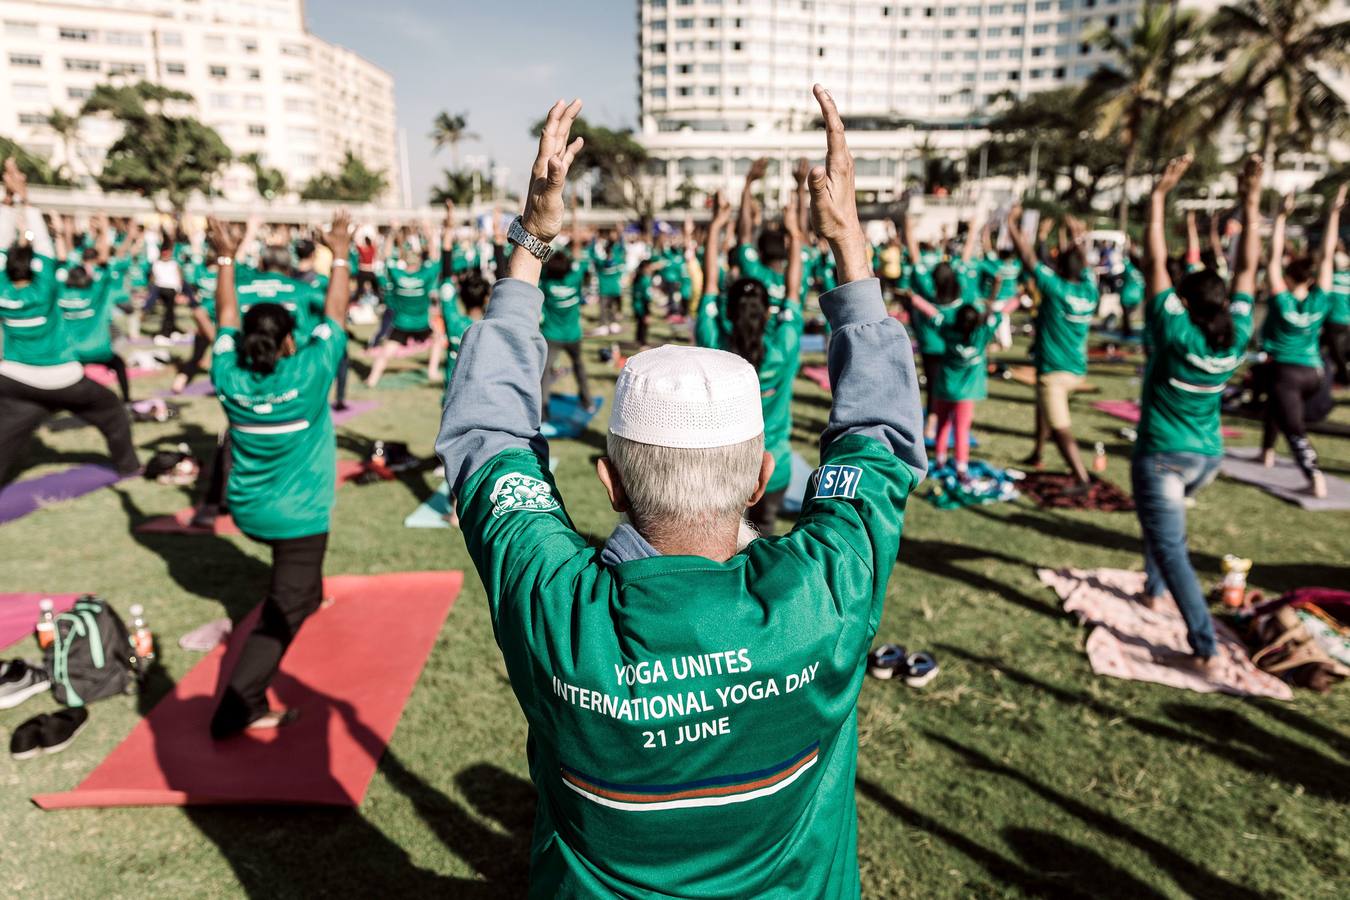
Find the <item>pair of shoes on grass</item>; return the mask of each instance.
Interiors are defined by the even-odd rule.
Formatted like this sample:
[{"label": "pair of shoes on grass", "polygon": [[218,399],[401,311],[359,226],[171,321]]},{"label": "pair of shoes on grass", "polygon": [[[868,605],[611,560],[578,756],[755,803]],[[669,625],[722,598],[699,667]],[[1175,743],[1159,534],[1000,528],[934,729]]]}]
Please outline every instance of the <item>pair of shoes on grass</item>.
[{"label": "pair of shoes on grass", "polygon": [[915,688],[923,687],[936,678],[939,671],[937,660],[931,653],[922,651],[911,653],[902,646],[893,644],[882,644],[869,655],[868,674],[881,680],[903,680],[907,686]]},{"label": "pair of shoes on grass", "polygon": [[88,723],[88,710],[82,707],[64,709],[52,714],[43,714],[28,720],[15,729],[11,737],[10,750],[12,758],[19,760],[29,759],[41,755],[58,753],[67,748]]},{"label": "pair of shoes on grass", "polygon": [[50,679],[43,669],[33,666],[22,660],[13,660],[8,662],[0,662],[0,709],[9,709],[19,705],[32,697],[50,690]]}]

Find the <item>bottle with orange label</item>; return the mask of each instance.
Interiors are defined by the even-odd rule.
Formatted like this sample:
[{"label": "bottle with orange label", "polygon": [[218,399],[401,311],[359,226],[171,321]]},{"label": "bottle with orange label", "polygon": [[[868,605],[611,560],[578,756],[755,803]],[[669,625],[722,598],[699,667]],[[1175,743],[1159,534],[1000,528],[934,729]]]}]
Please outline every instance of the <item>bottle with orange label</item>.
[{"label": "bottle with orange label", "polygon": [[40,612],[36,627],[36,636],[40,648],[44,650],[55,642],[56,636],[54,605],[50,598],[43,598],[39,604]]},{"label": "bottle with orange label", "polygon": [[1102,442],[1095,443],[1095,451],[1092,466],[1092,470],[1097,473],[1105,472],[1107,468],[1107,456],[1105,446]]},{"label": "bottle with orange label", "polygon": [[143,607],[137,604],[130,607],[129,612],[132,620],[131,627],[130,641],[134,652],[142,661],[155,658],[154,637],[145,620]]},{"label": "bottle with orange label", "polygon": [[1224,556],[1221,563],[1223,575],[1221,586],[1222,603],[1230,608],[1240,608],[1246,604],[1247,578],[1253,564],[1252,560],[1241,558],[1230,554]]}]

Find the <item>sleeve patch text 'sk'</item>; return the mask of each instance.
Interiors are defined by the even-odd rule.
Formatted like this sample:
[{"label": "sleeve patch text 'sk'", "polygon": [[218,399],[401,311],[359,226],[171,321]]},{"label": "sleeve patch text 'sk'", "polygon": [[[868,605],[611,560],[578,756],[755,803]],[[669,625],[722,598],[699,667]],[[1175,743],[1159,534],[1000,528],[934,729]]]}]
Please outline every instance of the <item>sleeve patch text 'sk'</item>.
[{"label": "sleeve patch text 'sk'", "polygon": [[812,482],[815,487],[815,498],[819,498],[855,499],[863,471],[859,467],[838,465],[825,465],[816,470],[812,477]]}]

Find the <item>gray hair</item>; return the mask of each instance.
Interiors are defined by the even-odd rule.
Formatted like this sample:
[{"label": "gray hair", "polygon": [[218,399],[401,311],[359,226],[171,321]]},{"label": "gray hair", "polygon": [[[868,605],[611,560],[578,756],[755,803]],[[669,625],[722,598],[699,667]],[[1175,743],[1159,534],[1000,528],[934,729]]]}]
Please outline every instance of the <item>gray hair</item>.
[{"label": "gray hair", "polygon": [[630,507],[630,516],[636,528],[650,540],[653,534],[720,524],[743,518],[747,502],[756,491],[764,452],[764,434],[728,447],[704,449],[672,448],[635,442],[610,433],[607,439],[608,456],[619,472]]}]

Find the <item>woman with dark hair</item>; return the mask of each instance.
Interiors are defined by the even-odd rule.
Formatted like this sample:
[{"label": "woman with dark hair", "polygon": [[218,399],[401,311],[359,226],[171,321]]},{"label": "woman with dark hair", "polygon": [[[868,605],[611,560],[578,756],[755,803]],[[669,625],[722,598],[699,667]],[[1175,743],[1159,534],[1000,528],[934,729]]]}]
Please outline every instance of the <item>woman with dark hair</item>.
[{"label": "woman with dark hair", "polygon": [[266,692],[284,653],[304,621],[319,607],[322,599],[322,570],[335,491],[336,453],[328,393],[346,345],[345,320],[350,295],[348,266],[349,216],[340,209],[324,239],[335,257],[322,320],[297,340],[295,315],[278,302],[253,303],[240,322],[234,258],[239,242],[232,229],[217,220],[210,220],[211,242],[219,255],[216,307],[218,329],[210,375],[229,421],[231,462],[226,491],[232,517],[246,535],[273,548],[271,583],[258,624],[247,640],[211,723],[212,738],[223,739],[250,729],[276,728],[294,717],[294,711],[268,709]]},{"label": "woman with dark hair", "polygon": [[60,288],[51,238],[40,211],[28,205],[27,182],[12,158],[4,163],[5,204],[0,207],[0,330],[3,334],[3,357],[0,361],[0,484],[7,482],[28,440],[46,418],[65,409],[96,426],[104,436],[117,471],[125,476],[139,470],[127,412],[112,392],[86,377],[58,304]]},{"label": "woman with dark hair", "polygon": [[1348,189],[1343,183],[1329,206],[1320,261],[1315,266],[1312,257],[1298,257],[1286,267],[1283,259],[1287,218],[1294,208],[1293,195],[1286,197],[1274,224],[1268,278],[1270,294],[1261,343],[1268,356],[1270,387],[1265,416],[1262,446],[1264,464],[1274,466],[1276,431],[1284,433],[1296,463],[1308,479],[1310,493],[1317,498],[1326,497],[1326,480],[1318,465],[1318,456],[1308,437],[1305,420],[1305,405],[1321,389],[1324,373],[1319,341],[1323,325],[1331,310],[1335,271],[1334,259],[1341,211]]},{"label": "woman with dark hair", "polygon": [[[749,521],[761,535],[772,535],[783,498],[791,480],[791,437],[793,384],[800,365],[799,349],[803,326],[801,307],[802,253],[803,234],[798,217],[799,203],[794,200],[785,207],[784,222],[787,239],[787,263],[783,283],[783,298],[781,308],[766,284],[756,277],[740,277],[727,286],[724,299],[715,294],[720,277],[721,233],[730,223],[730,206],[720,192],[714,198],[713,219],[709,227],[704,252],[704,298],[694,327],[698,344],[735,353],[751,364],[758,372],[765,429],[765,451],[774,457],[774,469],[761,499],[746,512]],[[719,308],[719,301],[725,303],[725,316]]]},{"label": "woman with dark hair", "polygon": [[1151,608],[1170,592],[1186,623],[1193,665],[1206,671],[1217,650],[1213,625],[1201,587],[1190,562],[1186,539],[1186,499],[1208,485],[1217,476],[1223,451],[1220,418],[1222,393],[1243,359],[1252,328],[1253,297],[1260,254],[1259,209],[1262,160],[1258,155],[1248,158],[1240,180],[1246,222],[1230,301],[1223,279],[1210,268],[1186,275],[1174,290],[1170,276],[1164,224],[1166,200],[1191,163],[1190,155],[1171,160],[1151,193],[1144,264],[1147,294],[1145,323],[1152,349],[1143,385],[1141,416],[1131,469],[1134,498],[1143,536],[1146,579],[1144,602]]},{"label": "woman with dark hair", "polygon": [[[115,277],[110,266],[111,236],[106,216],[96,216],[90,225],[95,245],[80,252],[78,261],[57,272],[60,289],[58,303],[78,360],[83,365],[100,364],[114,373],[124,402],[131,403],[129,376],[125,360],[115,352],[112,341],[111,300]],[[65,242],[67,246],[74,246],[69,235]]]}]

